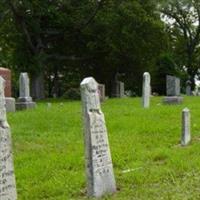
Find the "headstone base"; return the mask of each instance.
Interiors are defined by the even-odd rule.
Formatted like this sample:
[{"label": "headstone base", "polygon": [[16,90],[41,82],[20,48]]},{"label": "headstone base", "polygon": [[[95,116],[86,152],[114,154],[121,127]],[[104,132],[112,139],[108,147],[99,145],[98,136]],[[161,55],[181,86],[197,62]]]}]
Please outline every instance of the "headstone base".
[{"label": "headstone base", "polygon": [[183,97],[179,96],[166,96],[165,98],[164,96],[163,103],[166,104],[173,104],[171,105],[176,104],[181,104],[183,101]]},{"label": "headstone base", "polygon": [[6,112],[15,112],[16,111],[15,104],[15,98],[9,97],[5,97],[6,107]]},{"label": "headstone base", "polygon": [[18,110],[22,110],[31,109],[35,108],[36,104],[35,102],[17,102],[16,105],[16,109]]}]

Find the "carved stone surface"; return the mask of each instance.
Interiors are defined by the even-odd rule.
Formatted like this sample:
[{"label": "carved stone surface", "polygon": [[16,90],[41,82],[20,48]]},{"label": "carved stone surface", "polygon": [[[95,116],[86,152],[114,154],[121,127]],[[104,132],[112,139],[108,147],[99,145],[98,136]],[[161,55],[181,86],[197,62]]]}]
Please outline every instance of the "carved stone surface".
[{"label": "carved stone surface", "polygon": [[120,81],[115,81],[112,86],[112,97],[116,97],[121,98],[125,96],[124,83]]},{"label": "carved stone surface", "polygon": [[36,104],[32,101],[32,97],[30,95],[30,83],[28,75],[28,73],[22,73],[20,74],[19,85],[19,91],[20,97],[19,95],[18,102],[17,101],[16,106],[17,110],[27,109],[31,108],[34,108]]},{"label": "carved stone surface", "polygon": [[167,96],[163,98],[163,103],[168,104],[181,104],[183,101],[183,97],[180,96],[180,79],[174,76],[167,75],[166,78],[166,90]]},{"label": "carved stone surface", "polygon": [[6,103],[6,111],[9,112],[15,112],[16,110],[15,102],[16,104],[15,98],[10,97],[6,97],[5,99]]},{"label": "carved stone surface", "polygon": [[180,94],[180,79],[174,76],[167,75],[166,80],[166,84],[167,96],[179,96]]},{"label": "carved stone surface", "polygon": [[191,140],[190,129],[190,110],[188,108],[184,108],[186,109],[183,109],[182,114],[182,130],[181,145],[183,146],[187,145],[190,141]]},{"label": "carved stone surface", "polygon": [[0,77],[0,200],[17,200],[16,184],[15,179],[13,161],[12,155],[11,136],[10,130],[9,126],[7,122],[6,111],[5,105],[4,90],[4,81],[2,77]]},{"label": "carved stone surface", "polygon": [[176,104],[181,104],[183,101],[183,97],[179,96],[170,96],[168,97],[164,97],[163,102],[165,104],[171,104],[169,105]]},{"label": "carved stone surface", "polygon": [[147,72],[146,71],[143,75],[143,87],[142,100],[142,104],[144,108],[149,108],[150,104],[150,98],[151,88],[150,84],[151,78],[149,73]]},{"label": "carved stone surface", "polygon": [[12,96],[12,92],[11,87],[12,89],[11,80],[11,70],[6,68],[0,68],[0,75],[5,81],[5,87],[4,91],[5,97],[10,97]]},{"label": "carved stone surface", "polygon": [[103,84],[98,84],[98,90],[100,101],[101,102],[105,101],[105,85]]},{"label": "carved stone surface", "polygon": [[187,81],[186,82],[186,94],[187,96],[191,96],[192,94],[191,85],[191,81],[189,80]]},{"label": "carved stone surface", "polygon": [[81,83],[81,93],[83,108],[84,129],[85,147],[86,166],[87,184],[87,190],[89,196],[100,197],[107,193],[112,193],[116,191],[116,187],[111,157],[108,139],[106,126],[105,122],[104,115],[101,110],[99,97],[98,94],[98,85],[96,81],[91,77],[84,79]]},{"label": "carved stone surface", "polygon": [[5,87],[4,91],[6,102],[6,111],[9,112],[15,112],[15,98],[10,97],[12,96],[12,91],[11,76],[11,70],[6,68],[0,68],[0,75],[5,81]]}]

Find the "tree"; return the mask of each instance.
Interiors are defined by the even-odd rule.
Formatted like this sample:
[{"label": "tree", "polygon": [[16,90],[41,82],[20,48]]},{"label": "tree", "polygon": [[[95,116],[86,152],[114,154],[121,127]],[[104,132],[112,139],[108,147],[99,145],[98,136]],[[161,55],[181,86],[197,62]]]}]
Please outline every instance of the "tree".
[{"label": "tree", "polygon": [[[175,54],[180,58],[178,62],[182,65],[181,67],[185,69],[192,83],[193,89],[195,85],[195,76],[199,74],[199,63],[200,59],[199,55],[200,45],[199,47],[200,41],[200,4],[199,0],[169,0],[164,3],[164,5],[161,10],[164,16],[166,21],[170,27],[172,31],[171,32],[175,41],[175,46],[172,48],[175,50]],[[181,52],[181,59],[180,57]],[[178,55],[179,52],[179,56]]]}]

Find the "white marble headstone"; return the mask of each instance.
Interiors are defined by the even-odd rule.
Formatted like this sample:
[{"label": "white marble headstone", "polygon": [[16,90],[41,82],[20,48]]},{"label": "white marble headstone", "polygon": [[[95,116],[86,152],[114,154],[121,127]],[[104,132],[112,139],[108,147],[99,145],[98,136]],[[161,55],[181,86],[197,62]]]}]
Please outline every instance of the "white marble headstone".
[{"label": "white marble headstone", "polygon": [[151,82],[150,74],[147,72],[146,71],[143,75],[143,86],[142,99],[142,103],[144,108],[149,108],[150,104],[150,95],[151,91],[150,80]]},{"label": "white marble headstone", "polygon": [[186,109],[183,109],[182,114],[182,132],[181,141],[181,145],[183,146],[187,145],[190,141],[191,140],[190,127],[190,110],[188,108],[184,108]]},{"label": "white marble headstone", "polygon": [[100,100],[98,94],[98,85],[94,78],[90,77],[84,79],[81,83],[81,94],[83,107],[84,131],[85,145],[86,167],[87,183],[87,187],[88,195],[95,197],[100,197],[107,193],[112,193],[116,191],[116,186],[112,163],[111,156],[108,139],[106,126],[105,122],[104,115],[101,110]]},{"label": "white marble headstone", "polygon": [[4,81],[2,77],[0,77],[0,200],[17,200],[16,184],[15,179],[14,168],[13,163],[12,152],[11,135],[9,126],[7,122],[4,93]]},{"label": "white marble headstone", "polygon": [[30,95],[30,82],[29,77],[27,72],[22,72],[24,73],[20,73],[19,84],[19,101],[23,102],[24,100],[24,102],[28,101],[32,101],[32,99]]}]

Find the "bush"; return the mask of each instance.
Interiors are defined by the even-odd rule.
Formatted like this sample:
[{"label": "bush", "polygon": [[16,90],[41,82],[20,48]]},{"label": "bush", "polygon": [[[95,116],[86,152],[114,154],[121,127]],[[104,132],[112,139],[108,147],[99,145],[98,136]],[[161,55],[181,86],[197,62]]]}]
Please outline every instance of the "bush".
[{"label": "bush", "polygon": [[78,88],[71,88],[69,89],[64,93],[63,98],[67,99],[76,100],[80,100],[80,89]]}]

